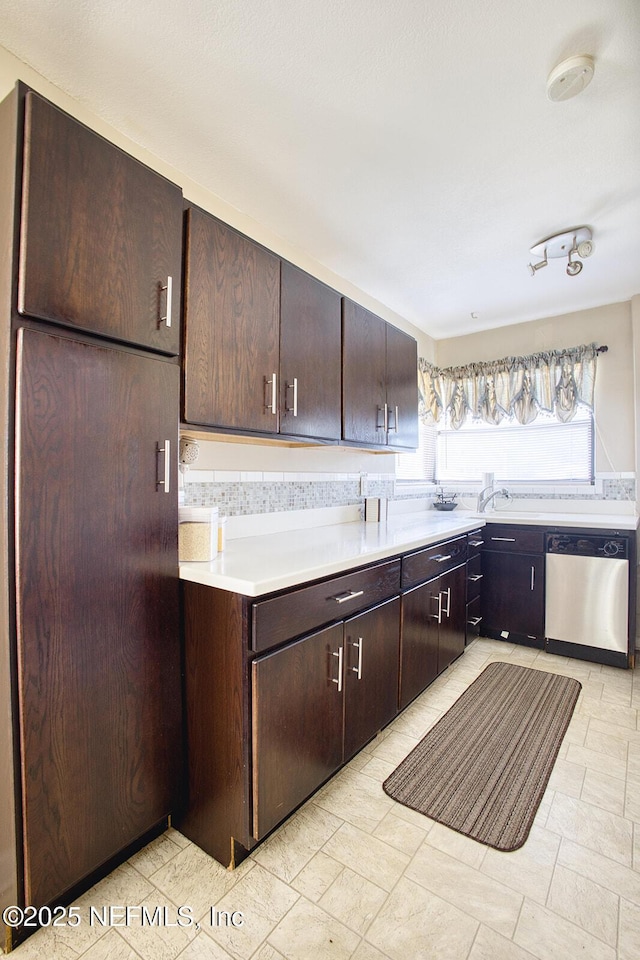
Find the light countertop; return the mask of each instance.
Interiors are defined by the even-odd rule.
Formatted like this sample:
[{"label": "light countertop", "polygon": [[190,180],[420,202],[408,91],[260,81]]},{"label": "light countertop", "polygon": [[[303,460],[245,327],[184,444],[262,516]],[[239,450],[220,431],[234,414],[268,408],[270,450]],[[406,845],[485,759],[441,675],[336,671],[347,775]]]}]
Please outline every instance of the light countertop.
[{"label": "light countertop", "polygon": [[496,511],[481,515],[464,510],[441,512],[425,510],[418,513],[402,514],[380,523],[351,522],[230,539],[223,553],[210,562],[181,563],[179,572],[182,579],[253,597],[294,586],[411,551],[475,529],[487,522],[543,525],[557,527],[587,527],[598,529],[635,530],[639,519],[633,515],[534,513]]}]

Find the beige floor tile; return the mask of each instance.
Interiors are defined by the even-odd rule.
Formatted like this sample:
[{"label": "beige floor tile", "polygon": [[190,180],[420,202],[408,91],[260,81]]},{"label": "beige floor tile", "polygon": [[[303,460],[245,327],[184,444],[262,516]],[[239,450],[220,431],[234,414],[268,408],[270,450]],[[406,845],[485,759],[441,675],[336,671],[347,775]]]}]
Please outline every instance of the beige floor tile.
[{"label": "beige floor tile", "polygon": [[333,833],[339,828],[343,821],[310,801],[298,811],[274,834],[252,854],[252,858],[284,881],[289,882],[293,879]]},{"label": "beige floor tile", "polygon": [[[71,943],[61,937],[61,932],[64,928],[49,928],[38,929],[25,941],[13,950],[10,956],[18,960],[58,960],[76,960],[81,951],[73,947]],[[90,943],[85,940],[84,950]]]},{"label": "beige floor tile", "polygon": [[485,926],[481,925],[467,960],[532,960],[533,954]]},{"label": "beige floor tile", "polygon": [[380,840],[362,831],[350,824],[344,824],[327,842],[323,848],[325,853],[367,878],[375,878],[377,884],[385,890],[391,890],[409,863],[409,857]]},{"label": "beige floor tile", "polygon": [[168,834],[164,833],[133,856],[128,861],[139,873],[148,878],[180,852],[183,848],[174,841]]},{"label": "beige floor tile", "polygon": [[235,912],[242,913],[242,923],[237,925],[219,924],[201,924],[205,933],[234,957],[245,960],[251,956],[301,896],[289,886],[258,864],[243,879],[216,903],[216,910],[231,913]]},{"label": "beige floor tile", "polygon": [[518,850],[508,853],[488,849],[480,869],[484,873],[530,899],[542,904],[546,902],[561,842],[560,837],[534,824],[525,845]]},{"label": "beige floor tile", "polygon": [[312,960],[312,958],[332,958],[332,960],[349,960],[359,943],[360,937],[316,905],[301,898],[275,928],[269,936],[269,943],[288,960]]},{"label": "beige floor tile", "polygon": [[607,856],[625,865],[631,865],[633,836],[631,821],[626,820],[621,817],[588,803],[556,793],[553,800],[547,821],[546,828],[550,831]]},{"label": "beige floor tile", "polygon": [[625,762],[628,754],[628,741],[597,729],[590,725],[584,741],[584,746],[591,750],[609,757],[614,757]]},{"label": "beige floor tile", "polygon": [[[585,767],[577,763],[573,763],[568,760],[559,758],[554,765],[548,784],[548,788],[572,797],[578,798],[581,794],[585,773]],[[568,747],[575,746],[568,743],[565,747],[565,752]]]},{"label": "beige floor tile", "polygon": [[319,850],[291,882],[292,887],[309,900],[317,902],[331,885],[344,868],[343,864]]},{"label": "beige floor tile", "polygon": [[618,925],[619,897],[591,879],[586,878],[561,865],[556,865],[547,903],[549,909],[580,927],[611,946],[616,947]]},{"label": "beige floor tile", "polygon": [[433,827],[429,832],[426,843],[478,870],[489,850],[488,847],[439,823],[435,822]]},{"label": "beige floor tile", "polygon": [[620,916],[618,950],[618,960],[637,960],[640,956],[640,907],[621,898],[620,907]]},{"label": "beige floor tile", "polygon": [[365,941],[362,941],[352,956],[351,960],[388,960],[387,956],[379,951],[377,948]]},{"label": "beige floor tile", "polygon": [[398,733],[392,730],[382,743],[373,751],[372,757],[397,765],[409,754],[419,741],[419,737],[412,737],[402,733]]},{"label": "beige floor tile", "polygon": [[575,714],[574,712],[564,737],[564,743],[575,743],[579,745],[584,745],[589,727],[589,718]]},{"label": "beige floor tile", "polygon": [[373,755],[367,755],[367,759],[360,772],[364,775],[368,776],[380,785],[391,775],[397,766],[396,762],[385,760]]},{"label": "beige floor tile", "polygon": [[393,960],[466,960],[478,927],[478,922],[446,901],[406,878],[402,878],[395,888],[366,934],[366,940]]},{"label": "beige floor tile", "polygon": [[414,702],[398,717],[393,722],[391,731],[406,735],[417,739],[421,739],[441,716],[441,712],[424,705],[420,702]]},{"label": "beige floor tile", "polygon": [[171,826],[165,831],[164,837],[165,836],[182,848],[189,846],[192,842],[177,829]]},{"label": "beige floor tile", "polygon": [[[111,928],[107,933],[82,955],[82,960],[139,960],[139,956],[134,950],[132,946],[124,940],[117,930]],[[50,960],[50,954],[43,954],[48,960]],[[220,960],[226,960],[226,958],[220,958]],[[216,958],[211,958],[211,960],[216,960]]]},{"label": "beige floor tile", "polygon": [[189,926],[184,925],[188,915],[185,911],[179,916],[175,905],[154,891],[142,904],[139,908],[132,908],[130,913],[122,920],[122,925],[118,927],[118,933],[143,960],[174,960],[189,944],[196,937],[195,916],[193,925]]},{"label": "beige floor tile", "polygon": [[620,816],[624,816],[625,788],[625,781],[587,769],[580,798],[586,802],[600,807]]},{"label": "beige floor tile", "polygon": [[229,871],[193,844],[181,852],[153,875],[153,881],[157,888],[176,904],[190,906],[196,919],[200,920],[227,892],[254,868],[254,862],[248,859],[233,871]]},{"label": "beige floor tile", "polygon": [[568,762],[581,765],[587,769],[594,770],[624,780],[626,776],[626,758],[622,759],[610,754],[604,754],[591,749],[570,743],[566,758]]},{"label": "beige floor tile", "polygon": [[589,879],[596,879],[598,883],[614,893],[631,901],[640,907],[640,873],[601,854],[568,840],[563,839],[558,853],[558,863],[565,866]]},{"label": "beige floor tile", "polygon": [[589,958],[589,960],[616,960],[616,953],[615,949],[551,911],[531,901],[525,901],[514,936],[514,942],[530,951],[538,960],[572,960],[577,957]]},{"label": "beige floor tile", "polygon": [[393,802],[382,790],[381,785],[370,777],[355,771],[349,771],[339,775],[322,788],[314,797],[314,803],[343,820],[365,831],[372,832],[391,808]]},{"label": "beige floor tile", "polygon": [[624,816],[636,823],[640,823],[640,783],[633,780],[629,780],[626,785],[625,795]]},{"label": "beige floor tile", "polygon": [[634,727],[627,724],[622,724],[613,719],[603,719],[591,718],[589,721],[589,731],[597,731],[625,741],[630,744],[636,744],[640,748],[640,731]]},{"label": "beige floor tile", "polygon": [[270,944],[267,943],[262,945],[254,955],[253,960],[286,960],[281,953],[275,950]]},{"label": "beige floor tile", "polygon": [[522,896],[503,884],[425,843],[416,854],[404,875],[508,938],[512,937],[523,901]]},{"label": "beige floor tile", "polygon": [[587,716],[593,719],[627,728],[637,733],[637,710],[626,706],[613,704],[585,697],[579,703],[576,709],[579,714]]},{"label": "beige floor tile", "polygon": [[[232,960],[231,955],[218,944],[213,941],[203,930],[198,935],[186,948],[179,956],[178,960]],[[268,960],[280,960],[277,956]]]},{"label": "beige floor tile", "polygon": [[383,819],[374,831],[373,835],[401,852],[411,856],[421,845],[430,829],[425,817],[425,827],[419,826],[399,816],[392,809]]},{"label": "beige floor tile", "polygon": [[117,868],[83,895],[80,902],[83,907],[108,907],[112,905],[138,905],[154,891],[154,885],[127,862]]},{"label": "beige floor tile", "polygon": [[356,933],[363,935],[387,898],[387,893],[374,883],[346,867],[319,901],[318,905]]}]

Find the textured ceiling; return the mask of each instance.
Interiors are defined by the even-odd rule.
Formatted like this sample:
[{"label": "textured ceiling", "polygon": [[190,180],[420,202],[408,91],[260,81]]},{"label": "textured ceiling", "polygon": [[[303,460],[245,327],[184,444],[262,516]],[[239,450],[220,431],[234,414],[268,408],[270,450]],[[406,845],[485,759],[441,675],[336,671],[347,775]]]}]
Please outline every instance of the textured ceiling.
[{"label": "textured ceiling", "polygon": [[[640,2],[631,0],[373,0],[81,0],[1,0],[0,43],[121,132],[437,339],[627,299],[640,289]],[[578,277],[568,278],[559,259],[531,279],[529,247],[548,234],[582,224],[592,226],[596,250]],[[586,52],[595,57],[595,79],[579,97],[561,104],[548,101],[545,86],[549,71],[564,57]]]}]

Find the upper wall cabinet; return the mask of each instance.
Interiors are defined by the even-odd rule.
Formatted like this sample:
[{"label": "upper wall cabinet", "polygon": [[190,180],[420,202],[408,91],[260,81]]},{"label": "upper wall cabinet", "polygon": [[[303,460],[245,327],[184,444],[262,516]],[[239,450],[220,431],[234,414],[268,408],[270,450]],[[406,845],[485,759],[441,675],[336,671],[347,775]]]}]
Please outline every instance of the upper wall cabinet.
[{"label": "upper wall cabinet", "polygon": [[184,366],[184,420],[189,423],[242,431],[277,432],[278,416],[277,392],[279,353],[280,262],[276,256],[201,210],[190,206],[187,212],[184,315],[185,325]]},{"label": "upper wall cabinet", "polygon": [[303,437],[339,440],[341,435],[341,298],[338,293],[284,260],[281,266],[281,325],[280,342],[281,408],[280,429],[282,433]]},{"label": "upper wall cabinet", "polygon": [[18,312],[25,316],[60,323],[172,355],[179,354],[183,203],[181,189],[116,147],[32,91],[27,91],[25,107],[24,160],[18,294]]},{"label": "upper wall cabinet", "polygon": [[184,420],[188,423],[241,432],[274,434],[322,440],[340,439],[340,385],[341,331],[340,296],[331,289],[198,208],[190,207],[187,212],[187,228],[185,277]]},{"label": "upper wall cabinet", "polygon": [[409,449],[418,447],[417,345],[414,339],[354,302],[343,298],[343,439],[365,445]]}]

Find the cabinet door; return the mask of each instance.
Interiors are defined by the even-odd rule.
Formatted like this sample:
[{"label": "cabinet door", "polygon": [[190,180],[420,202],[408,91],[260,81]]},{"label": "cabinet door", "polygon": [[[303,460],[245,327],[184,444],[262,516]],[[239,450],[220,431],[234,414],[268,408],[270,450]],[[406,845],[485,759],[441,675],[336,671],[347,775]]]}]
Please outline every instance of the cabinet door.
[{"label": "cabinet door", "polygon": [[296,436],[339,440],[341,436],[341,299],[338,293],[284,260],[281,266],[280,361],[281,432]]},{"label": "cabinet door", "polygon": [[482,588],[482,629],[499,634],[504,631],[532,639],[544,637],[544,556],[538,556],[496,551],[483,551],[482,560],[483,575]]},{"label": "cabinet door", "polygon": [[387,338],[386,361],[388,418],[389,423],[388,442],[390,446],[401,448],[418,448],[418,399],[417,376],[417,344],[414,339],[390,324],[386,324]]},{"label": "cabinet door", "polygon": [[438,640],[439,628],[438,621],[441,617],[442,603],[439,578],[435,579],[402,594],[400,689],[399,706],[402,710],[438,675]]},{"label": "cabinet door", "polygon": [[181,189],[157,174],[31,91],[26,94],[24,173],[18,295],[18,309],[21,314],[70,325],[172,354],[179,353],[183,202]]},{"label": "cabinet door", "polygon": [[439,588],[442,598],[442,609],[439,636],[438,659],[438,673],[442,672],[449,664],[464,652],[466,633],[466,565],[462,565],[444,574],[439,580]]},{"label": "cabinet door", "polygon": [[279,309],[280,263],[278,258],[247,238],[197,208],[189,208],[187,215],[184,318],[185,322],[184,393],[185,422],[245,431],[278,433]]},{"label": "cabinet door", "polygon": [[170,484],[167,494],[156,480],[165,478],[157,444],[177,450],[178,365],[23,328],[18,336],[16,439],[16,610],[18,655],[20,744],[26,902],[37,906],[51,902],[174,810],[180,778],[180,693],[177,555],[177,501]]},{"label": "cabinet door", "polygon": [[253,722],[252,739],[254,836],[257,840],[263,837],[305,799],[336,770],[342,761],[343,705],[343,628],[341,622],[257,659],[252,662]]},{"label": "cabinet door", "polygon": [[345,696],[344,761],[348,760],[396,715],[398,696],[400,599],[396,598],[344,622]]},{"label": "cabinet door", "polygon": [[383,320],[352,301],[343,298],[343,439],[370,445],[385,445],[387,441],[384,425],[384,407],[386,400],[386,325]]}]

